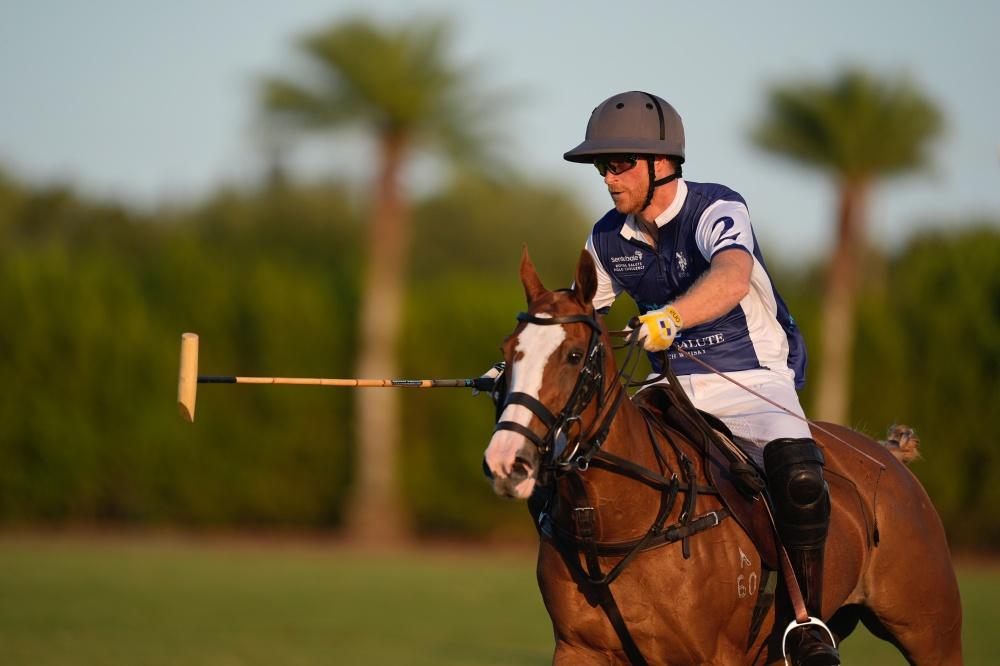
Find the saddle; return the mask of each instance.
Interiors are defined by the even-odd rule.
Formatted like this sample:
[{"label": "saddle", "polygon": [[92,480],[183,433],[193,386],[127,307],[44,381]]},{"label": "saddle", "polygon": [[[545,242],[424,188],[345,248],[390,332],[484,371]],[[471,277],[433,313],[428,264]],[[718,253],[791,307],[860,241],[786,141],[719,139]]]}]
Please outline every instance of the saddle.
[{"label": "saddle", "polygon": [[[778,557],[776,533],[767,508],[765,496],[760,490],[763,486],[763,466],[744,450],[749,445],[738,447],[728,428],[714,416],[700,411],[697,417],[678,406],[669,388],[662,385],[655,385],[638,392],[632,401],[651,417],[655,418],[664,426],[676,429],[701,452],[705,471],[710,484],[718,490],[720,500],[755,545],[765,567],[775,571],[778,567]],[[699,417],[703,423],[696,422]],[[712,429],[705,427],[706,422]]]}]

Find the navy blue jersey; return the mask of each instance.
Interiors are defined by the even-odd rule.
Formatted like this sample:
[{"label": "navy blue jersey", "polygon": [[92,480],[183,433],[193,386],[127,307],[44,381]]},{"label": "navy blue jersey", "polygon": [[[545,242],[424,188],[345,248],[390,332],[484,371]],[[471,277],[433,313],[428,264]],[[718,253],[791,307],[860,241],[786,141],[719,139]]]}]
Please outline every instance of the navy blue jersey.
[{"label": "navy blue jersey", "polygon": [[[746,251],[754,260],[749,293],[732,310],[716,319],[682,330],[674,344],[723,372],[757,369],[792,370],[796,388],[802,388],[805,380],[806,351],[801,334],[781,297],[774,288],[751,226],[746,202],[738,193],[722,185],[679,181],[675,200],[656,220],[658,235],[655,248],[648,243],[633,216],[610,211],[596,223],[586,245],[596,260],[599,286],[593,304],[599,309],[608,308],[622,290],[630,295],[643,313],[660,308],[682,296],[710,267],[712,258],[720,251]],[[708,370],[675,352],[667,352],[674,370],[679,375],[704,373]],[[650,355],[655,371],[661,369],[656,355]]]}]

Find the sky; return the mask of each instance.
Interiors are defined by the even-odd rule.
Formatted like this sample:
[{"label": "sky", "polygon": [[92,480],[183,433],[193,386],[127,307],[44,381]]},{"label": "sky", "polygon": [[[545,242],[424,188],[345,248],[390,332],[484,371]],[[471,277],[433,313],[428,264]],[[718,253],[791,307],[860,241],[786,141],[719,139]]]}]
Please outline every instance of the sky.
[{"label": "sky", "polygon": [[[481,90],[507,92],[513,105],[501,124],[515,168],[525,177],[564,184],[596,220],[611,204],[594,169],[565,162],[561,155],[581,141],[592,108],[614,93],[636,89],[650,91],[669,101],[684,118],[687,144],[686,179],[722,183],[744,194],[763,245],[789,260],[814,258],[830,246],[835,198],[832,186],[819,174],[757,150],[748,139],[749,130],[762,115],[769,86],[810,78],[829,81],[845,67],[859,65],[886,77],[909,77],[944,111],[946,135],[934,145],[932,169],[886,183],[874,192],[869,223],[874,244],[897,249],[915,230],[985,216],[1000,220],[1000,39],[1000,3],[991,0],[917,3],[912,0],[742,3],[543,1],[380,0],[325,2],[314,0],[176,0],[170,3],[115,0],[0,2],[0,168],[29,183],[67,182],[92,195],[142,206],[199,199],[225,184],[247,184],[259,178],[263,164],[258,119],[257,85],[264,76],[296,73],[295,38],[340,19],[359,15],[397,23],[422,15],[449,17],[454,28],[452,53],[458,61],[479,63]],[[333,174],[364,184],[364,142],[337,137],[305,144],[293,155],[296,172],[310,178]]]}]

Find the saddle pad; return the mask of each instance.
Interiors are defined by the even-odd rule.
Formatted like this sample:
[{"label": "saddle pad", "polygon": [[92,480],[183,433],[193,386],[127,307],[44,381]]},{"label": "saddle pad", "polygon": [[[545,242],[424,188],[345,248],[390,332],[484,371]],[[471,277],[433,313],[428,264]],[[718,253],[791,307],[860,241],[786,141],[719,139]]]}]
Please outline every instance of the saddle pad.
[{"label": "saddle pad", "polygon": [[707,423],[711,426],[721,441],[721,444],[732,451],[745,462],[751,463],[763,479],[765,478],[764,469],[763,448],[750,440],[734,435],[721,419],[710,413],[698,410]]},{"label": "saddle pad", "polygon": [[718,436],[726,440],[735,445],[746,458],[757,470],[764,479],[764,468],[763,447],[756,444],[750,440],[735,436],[731,436],[727,433],[715,429]]},{"label": "saddle pad", "polygon": [[738,487],[731,472],[729,459],[723,454],[721,447],[728,446],[726,442],[711,442],[706,457],[706,472],[712,485],[719,491],[720,499],[757,547],[763,563],[770,569],[777,569],[778,564],[776,535],[763,495],[759,494],[749,497]]}]

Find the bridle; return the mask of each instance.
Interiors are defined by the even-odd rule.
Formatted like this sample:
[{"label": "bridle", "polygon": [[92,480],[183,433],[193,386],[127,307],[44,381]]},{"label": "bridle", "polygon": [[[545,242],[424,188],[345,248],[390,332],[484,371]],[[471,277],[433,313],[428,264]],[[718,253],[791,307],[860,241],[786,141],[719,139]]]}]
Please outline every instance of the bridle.
[{"label": "bridle", "polygon": [[[575,385],[563,408],[556,414],[534,397],[524,392],[511,392],[507,394],[500,411],[513,404],[526,407],[546,428],[545,435],[539,435],[528,427],[512,421],[498,421],[493,431],[509,430],[522,435],[535,444],[543,460],[547,471],[557,476],[568,471],[585,471],[605,440],[616,412],[626,393],[617,377],[607,386],[605,375],[605,353],[601,338],[602,327],[594,311],[590,313],[543,317],[522,312],[517,315],[518,321],[538,325],[559,325],[579,323],[590,327],[590,336],[587,350]],[[586,430],[582,422],[582,412],[597,398],[595,418]],[[618,392],[610,402],[611,393]]]}]

